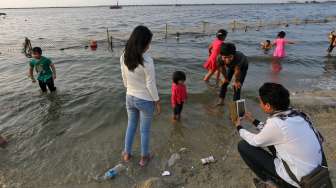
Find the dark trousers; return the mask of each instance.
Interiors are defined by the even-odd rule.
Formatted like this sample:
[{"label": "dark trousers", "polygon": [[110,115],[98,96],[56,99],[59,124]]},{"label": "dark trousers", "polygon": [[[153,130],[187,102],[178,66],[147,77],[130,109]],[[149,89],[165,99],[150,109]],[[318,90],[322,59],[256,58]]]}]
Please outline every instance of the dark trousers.
[{"label": "dark trousers", "polygon": [[[227,89],[227,88],[231,81],[234,74],[234,68],[227,68],[226,72],[229,83],[225,83],[221,86],[220,91],[219,97],[223,99],[226,97]],[[246,74],[247,76],[248,64],[247,66],[241,67],[241,75],[239,80],[237,80],[241,83],[241,87],[242,86],[245,80]],[[241,88],[237,89],[234,89],[234,93],[233,98],[234,101],[240,100],[241,96]]]},{"label": "dark trousers", "polygon": [[51,78],[45,81],[46,82],[39,80],[38,80],[40,88],[41,88],[42,92],[47,92],[47,87],[48,87],[50,92],[52,92],[56,91],[56,86],[55,88],[53,78]]},{"label": "dark trousers", "polygon": [[174,115],[180,115],[183,109],[183,103],[184,105],[183,101],[181,104],[176,104],[176,106],[174,108]]},{"label": "dark trousers", "polygon": [[257,176],[264,181],[271,180],[279,186],[279,187],[284,188],[295,188],[295,187],[285,181],[279,176],[277,175],[274,163],[274,160],[276,156],[276,152],[274,147],[269,147],[270,153],[265,150],[261,148],[252,146],[245,141],[241,140],[238,145],[238,150],[241,156],[241,157],[247,165],[256,175]]}]

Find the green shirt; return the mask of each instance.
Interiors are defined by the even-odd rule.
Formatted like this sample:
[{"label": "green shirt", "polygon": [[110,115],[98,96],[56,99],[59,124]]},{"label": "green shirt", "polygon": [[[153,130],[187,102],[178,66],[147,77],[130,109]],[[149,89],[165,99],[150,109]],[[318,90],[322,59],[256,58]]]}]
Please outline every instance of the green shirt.
[{"label": "green shirt", "polygon": [[44,82],[49,79],[53,77],[52,76],[53,73],[50,67],[50,65],[53,63],[49,59],[43,56],[39,60],[35,59],[31,60],[30,63],[31,68],[35,68],[36,71],[38,75],[38,77],[37,79]]}]

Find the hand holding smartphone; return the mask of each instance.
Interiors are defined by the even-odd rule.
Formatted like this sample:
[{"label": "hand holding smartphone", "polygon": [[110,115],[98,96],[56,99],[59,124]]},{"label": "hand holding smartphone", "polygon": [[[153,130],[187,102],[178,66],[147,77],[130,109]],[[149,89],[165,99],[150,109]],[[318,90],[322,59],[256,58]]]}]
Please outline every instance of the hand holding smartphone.
[{"label": "hand holding smartphone", "polygon": [[244,117],[246,112],[246,110],[245,99],[240,99],[242,100],[237,100],[236,103],[237,115],[239,119]]}]

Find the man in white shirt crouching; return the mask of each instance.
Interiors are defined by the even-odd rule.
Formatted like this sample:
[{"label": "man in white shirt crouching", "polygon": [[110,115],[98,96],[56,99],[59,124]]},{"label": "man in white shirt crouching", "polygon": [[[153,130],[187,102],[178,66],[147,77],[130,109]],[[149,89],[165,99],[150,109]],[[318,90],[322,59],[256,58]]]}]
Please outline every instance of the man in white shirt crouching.
[{"label": "man in white shirt crouching", "polygon": [[[236,124],[240,136],[243,140],[238,145],[238,150],[243,160],[249,167],[260,179],[255,179],[254,182],[257,187],[265,182],[270,181],[281,187],[300,187],[288,174],[284,166],[283,160],[287,163],[291,170],[298,180],[309,174],[321,164],[326,165],[326,161],[320,144],[321,136],[314,128],[308,117],[303,113],[289,108],[290,104],[290,96],[289,91],[280,84],[272,83],[265,83],[259,90],[260,108],[270,116],[264,124],[252,117],[251,113],[246,113],[245,119],[251,121],[261,131],[258,133],[253,133],[243,128],[238,120]],[[268,148],[270,152],[267,151],[263,148]]]}]

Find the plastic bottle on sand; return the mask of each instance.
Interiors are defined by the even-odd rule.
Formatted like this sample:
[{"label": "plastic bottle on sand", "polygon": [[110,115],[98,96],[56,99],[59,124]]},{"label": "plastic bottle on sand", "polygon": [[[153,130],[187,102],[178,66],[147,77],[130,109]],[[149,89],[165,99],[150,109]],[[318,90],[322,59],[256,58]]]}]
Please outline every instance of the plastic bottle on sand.
[{"label": "plastic bottle on sand", "polygon": [[123,171],[127,169],[126,168],[123,164],[119,164],[114,167],[108,170],[104,175],[100,177],[96,177],[96,180],[100,181],[103,180],[108,180],[114,178],[118,175]]}]

